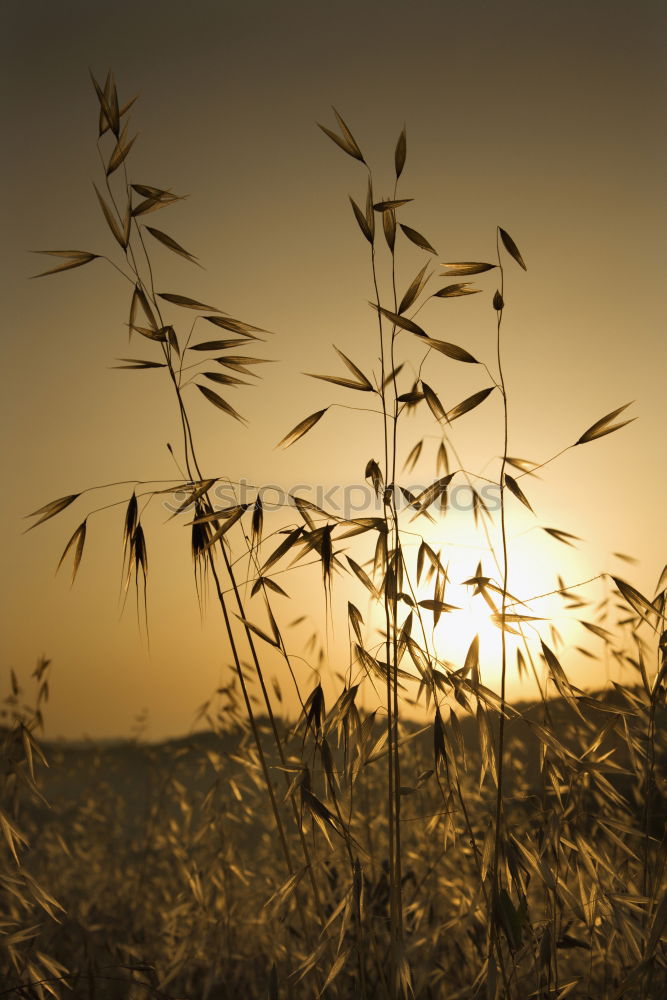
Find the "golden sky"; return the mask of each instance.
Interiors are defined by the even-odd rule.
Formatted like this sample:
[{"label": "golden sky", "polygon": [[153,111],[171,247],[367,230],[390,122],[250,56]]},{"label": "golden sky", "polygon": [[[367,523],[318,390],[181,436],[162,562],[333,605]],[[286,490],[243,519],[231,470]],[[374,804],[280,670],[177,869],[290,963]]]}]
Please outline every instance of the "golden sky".
[{"label": "golden sky", "polygon": [[[206,474],[283,488],[354,485],[381,446],[375,417],[336,409],[289,451],[274,450],[276,442],[302,418],[330,402],[355,402],[341,389],[303,377],[302,371],[341,374],[333,342],[368,373],[378,356],[368,254],[347,199],[365,197],[365,171],[324,137],[315,122],[336,128],[331,104],[343,114],[374,170],[379,194],[392,194],[395,139],[406,123],[408,153],[399,193],[414,199],[399,217],[434,244],[437,261],[495,260],[496,225],[512,233],[529,267],[525,274],[509,260],[505,282],[504,359],[510,406],[510,454],[541,462],[573,441],[597,418],[632,399],[635,422],[616,434],[568,452],[525,486],[537,515],[511,507],[512,582],[524,598],[551,588],[557,571],[569,583],[611,571],[651,594],[667,557],[665,526],[665,165],[665,8],[657,2],[518,2],[216,3],[172,4],[10,3],[3,5],[4,179],[4,374],[3,661],[25,679],[42,653],[55,661],[47,732],[69,736],[128,734],[134,716],[147,705],[153,739],[188,729],[196,709],[227,676],[228,658],[221,621],[212,602],[202,625],[191,576],[188,532],[155,503],[146,517],[151,644],[138,631],[131,601],[120,618],[122,508],[91,518],[80,575],[70,590],[68,569],[53,578],[64,544],[98,497],[97,493],[27,536],[22,516],[56,497],[117,480],[165,479],[177,475],[165,443],[178,444],[177,412],[162,372],[112,371],[116,357],[143,356],[127,343],[127,293],[122,280],[101,261],[65,275],[28,281],[47,259],[28,256],[28,249],[77,249],[114,254],[95,199],[97,103],[87,73],[113,69],[123,99],[139,93],[130,128],[140,134],[129,160],[131,180],[190,195],[150,220],[198,256],[204,271],[156,247],[157,287],[194,297],[273,332],[262,353],[273,360],[259,385],[227,396],[251,423],[247,431],[191,392],[191,410]],[[496,323],[490,301],[498,281],[492,273],[479,275],[480,296],[431,302],[419,317],[432,336],[457,343],[492,364]],[[493,397],[458,425],[455,439],[468,467],[496,475],[501,447],[500,402]],[[453,579],[472,575],[479,555],[463,515],[446,516],[432,538],[450,558]],[[428,380],[451,405],[487,383],[482,373],[439,356],[428,361]],[[323,624],[323,603],[317,570],[300,569],[280,581],[295,599],[282,614],[285,623],[304,613]],[[333,670],[345,670],[347,583],[335,587],[334,628],[327,641]],[[398,288],[405,288],[426,257],[403,239],[398,265]],[[574,658],[575,684],[603,683],[611,666]],[[425,414],[405,422],[405,448],[436,429]],[[574,551],[548,539],[539,526],[560,528],[586,540]],[[443,657],[459,658],[467,639],[452,628],[442,637]],[[427,452],[410,479],[425,484],[434,476]],[[288,633],[299,655],[310,630],[306,623]],[[488,682],[495,680],[496,651],[488,638]],[[594,605],[606,592],[600,581],[587,594]],[[640,560],[631,566],[611,554],[620,551]]]}]

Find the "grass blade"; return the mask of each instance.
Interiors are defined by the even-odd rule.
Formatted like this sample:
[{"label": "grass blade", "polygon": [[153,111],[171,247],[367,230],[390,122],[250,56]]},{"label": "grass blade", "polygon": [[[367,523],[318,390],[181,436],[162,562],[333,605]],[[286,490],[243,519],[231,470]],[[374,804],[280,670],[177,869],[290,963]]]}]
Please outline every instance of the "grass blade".
[{"label": "grass blade", "polygon": [[86,530],[87,522],[85,518],[75,531],[68,542],[58,563],[56,571],[57,573],[71,547],[75,546],[75,548],[72,577],[72,583],[74,582],[81,560],[86,537]]},{"label": "grass blade", "polygon": [[488,396],[493,391],[494,387],[488,387],[470,396],[454,407],[446,414],[446,419],[450,422],[475,408],[481,404]]},{"label": "grass blade", "polygon": [[460,262],[458,263],[444,263],[440,265],[445,269],[442,276],[464,276],[474,274],[482,273],[496,267],[498,265],[478,262]]},{"label": "grass blade", "polygon": [[275,447],[289,447],[311,430],[327,411],[328,407],[323,409],[312,414],[305,418],[290,431]]},{"label": "grass blade", "polygon": [[394,156],[396,178],[398,181],[403,171],[406,159],[406,151],[407,147],[406,138],[406,128],[404,126],[399,136],[395,150],[395,158]]},{"label": "grass blade", "polygon": [[599,438],[619,429],[632,421],[631,419],[612,426],[610,426],[611,421],[630,406],[631,402],[620,407],[599,419],[585,431],[575,443],[576,446]]},{"label": "grass blade", "polygon": [[243,424],[247,424],[247,421],[229,404],[225,400],[212,390],[206,386],[197,383],[197,387],[202,393],[211,403]]},{"label": "grass blade", "polygon": [[503,229],[499,226],[498,230],[503,244],[513,258],[521,267],[525,272],[527,269],[521,254],[511,236]]},{"label": "grass blade", "polygon": [[432,254],[437,254],[437,252],[423,235],[414,229],[403,224],[399,224],[401,229],[406,237],[414,244]]},{"label": "grass blade", "polygon": [[65,496],[47,504],[28,515],[28,517],[39,517],[40,519],[27,530],[31,530],[64,510],[76,500],[82,494],[78,493],[71,495]]},{"label": "grass blade", "polygon": [[169,249],[193,263],[197,262],[196,257],[189,252],[164,232],[150,226],[146,226],[147,231],[160,243]]}]

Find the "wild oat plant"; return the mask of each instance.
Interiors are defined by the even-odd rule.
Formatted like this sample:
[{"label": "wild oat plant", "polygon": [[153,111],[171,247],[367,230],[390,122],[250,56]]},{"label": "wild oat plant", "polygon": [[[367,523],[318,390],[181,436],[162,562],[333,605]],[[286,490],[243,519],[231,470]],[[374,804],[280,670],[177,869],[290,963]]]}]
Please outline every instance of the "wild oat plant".
[{"label": "wild oat plant", "polygon": [[[51,749],[50,808],[40,792],[41,751],[36,736],[47,691],[47,663],[37,666],[38,708],[24,709],[16,681],[7,703],[2,801],[2,997],[356,998],[657,998],[666,995],[665,789],[666,568],[651,599],[624,580],[608,577],[609,600],[596,608],[556,572],[555,593],[635,681],[589,695],[568,680],[564,644],[554,626],[542,640],[526,597],[509,593],[508,521],[528,500],[530,475],[545,465],[511,457],[503,347],[507,268],[519,279],[527,264],[510,234],[498,227],[493,261],[434,264],[437,252],[420,232],[398,220],[414,206],[398,192],[406,160],[406,129],[397,141],[391,194],[381,197],[364,154],[341,116],[322,132],[358,164],[365,195],[350,202],[359,237],[367,243],[370,304],[367,333],[378,363],[366,372],[340,350],[340,373],[312,376],[327,383],[330,403],[301,420],[279,443],[289,448],[310,432],[325,435],[331,408],[364,396],[376,419],[363,474],[378,502],[368,517],[324,509],[295,494],[282,523],[269,526],[260,496],[219,509],[215,488],[234,489],[238,469],[202,469],[189,407],[198,392],[212,404],[211,420],[245,422],[229,398],[256,373],[256,348],[267,332],[183,294],[162,291],[152,258],[156,243],[193,263],[195,257],[147,218],[179,200],[172,191],[130,180],[130,101],[121,105],[111,73],[97,92],[102,183],[95,191],[113,252],[45,251],[59,260],[45,275],[89,265],[111,265],[126,281],[129,331],[143,349],[119,365],[132,370],[162,369],[171,386],[181,437],[174,481],[111,484],[109,500],[83,516],[62,553],[77,574],[92,516],[123,506],[124,588],[136,587],[138,608],[145,610],[149,557],[142,521],[147,505],[181,491],[173,516],[189,524],[197,595],[212,588],[228,639],[229,680],[198,713],[209,734],[159,747],[137,741],[116,751]],[[454,481],[467,484],[486,556],[465,584],[484,599],[502,638],[499,692],[482,683],[477,636],[457,663],[435,627],[458,611],[448,599],[448,553],[434,546],[429,528],[444,517]],[[296,614],[282,585],[289,565],[319,564],[328,615],[335,617],[340,587],[347,587],[349,655],[344,667],[325,663],[314,687],[299,680],[301,659],[288,651],[284,621]],[[502,405],[499,472],[491,480],[468,470],[455,447],[459,422],[493,395]],[[428,333],[452,299],[474,294],[489,297],[488,360]],[[415,494],[400,482],[430,451],[427,438],[405,447],[405,416],[415,411],[431,418],[438,441],[430,485]],[[479,373],[478,389],[454,405],[445,405],[437,382],[446,366],[451,381],[463,364]],[[532,674],[541,695],[537,704],[508,704],[505,680],[516,664],[520,674]],[[297,722],[282,718],[280,686],[266,680],[279,660],[302,708]],[[570,447],[580,448],[624,426],[624,405],[593,423]],[[87,502],[87,491],[57,499],[35,510],[33,527]],[[426,260],[400,296],[397,260],[417,247]],[[134,803],[120,776],[124,753],[146,777]],[[549,528],[555,541],[573,545],[574,535]],[[325,705],[324,687],[340,689],[332,705]],[[449,282],[431,291],[435,267]],[[488,484],[496,489],[497,510],[488,503]],[[470,283],[498,276],[486,290]]]}]

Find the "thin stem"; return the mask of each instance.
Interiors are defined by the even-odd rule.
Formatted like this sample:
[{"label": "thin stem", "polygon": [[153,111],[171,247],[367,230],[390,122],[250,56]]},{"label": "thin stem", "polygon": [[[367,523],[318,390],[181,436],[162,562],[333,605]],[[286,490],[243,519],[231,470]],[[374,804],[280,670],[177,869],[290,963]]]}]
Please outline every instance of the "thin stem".
[{"label": "thin stem", "polygon": [[503,405],[503,453],[499,481],[501,508],[502,571],[501,621],[501,682],[500,705],[498,716],[498,739],[496,761],[496,788],[495,833],[493,857],[492,908],[490,925],[489,960],[493,946],[493,939],[497,937],[497,947],[500,951],[500,942],[498,922],[500,886],[501,829],[503,810],[504,737],[505,719],[507,656],[505,621],[507,602],[508,567],[507,536],[505,514],[505,484],[504,477],[508,451],[508,416],[507,395],[501,356],[501,331],[504,301],[504,274],[500,252],[499,229],[496,238],[498,262],[500,273],[500,290],[501,302],[497,312],[497,360]]},{"label": "thin stem", "polygon": [[[384,564],[385,584],[383,591],[386,637],[385,645],[387,669],[386,686],[388,747],[387,774],[387,808],[390,902],[390,940],[389,957],[390,967],[389,986],[392,998],[396,991],[396,958],[394,945],[398,920],[397,913],[395,853],[395,805],[398,798],[398,789],[395,785],[395,772],[391,748],[394,737],[393,732],[394,726],[392,705],[391,650],[391,624],[390,599],[386,585],[390,570],[389,564]],[[387,487],[391,468],[389,446],[389,417],[388,413],[385,382],[386,378],[384,333],[380,306],[381,302],[378,285],[376,264],[375,245],[374,240],[371,245],[371,266],[377,316],[381,367],[379,392],[381,400],[383,420],[384,478],[384,486]],[[389,527],[385,504],[383,508],[385,524],[388,535]],[[369,168],[369,183],[372,191],[372,176]]]},{"label": "thin stem", "polygon": [[[392,589],[392,605],[391,609],[392,629],[392,675],[393,745],[392,750],[394,774],[395,818],[395,869],[397,936],[400,943],[403,939],[402,863],[401,840],[401,814],[399,733],[398,660],[398,593],[402,567],[401,548],[398,518],[395,506],[395,489],[399,409],[397,379],[392,376],[393,394],[393,407],[391,453],[391,479],[386,485],[390,488],[388,510],[390,515],[384,520],[387,528],[391,527],[393,534],[394,583]],[[396,262],[394,248],[391,250],[391,277],[393,300],[393,313],[397,312],[398,307],[396,285]],[[398,326],[393,322],[391,331],[390,352],[390,369],[392,373],[396,370],[395,355],[395,344]],[[394,200],[397,193],[398,179],[394,187]]]}]

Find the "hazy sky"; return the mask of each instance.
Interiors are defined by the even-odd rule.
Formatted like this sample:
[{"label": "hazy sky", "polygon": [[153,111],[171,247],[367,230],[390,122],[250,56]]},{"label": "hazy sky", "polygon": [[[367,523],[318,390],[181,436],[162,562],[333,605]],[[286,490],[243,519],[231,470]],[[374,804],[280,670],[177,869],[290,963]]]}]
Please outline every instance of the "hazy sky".
[{"label": "hazy sky", "polygon": [[[204,271],[156,247],[157,287],[192,296],[271,331],[263,383],[227,396],[251,422],[247,431],[190,391],[193,419],[206,474],[281,486],[355,484],[381,446],[372,417],[336,409],[290,452],[273,450],[277,440],[306,415],[331,402],[358,402],[340,389],[302,377],[301,371],[341,373],[332,342],[370,372],[377,356],[367,249],[347,199],[364,200],[365,172],[316,129],[316,120],[335,128],[332,104],[343,114],[375,171],[380,195],[393,190],[393,146],[405,122],[409,148],[400,192],[415,199],[399,217],[435,245],[438,260],[494,260],[496,225],[512,233],[529,268],[507,267],[504,352],[510,402],[510,453],[540,462],[574,440],[597,418],[632,399],[635,422],[619,433],[568,453],[525,488],[538,515],[513,507],[514,582],[524,595],[560,570],[569,583],[609,570],[652,592],[665,560],[665,223],[667,11],[657,1],[509,2],[193,3],[4,2],[2,12],[4,152],[4,374],[3,661],[25,679],[42,652],[55,661],[47,731],[71,736],[128,733],[135,713],[148,705],[151,737],[182,732],[229,667],[222,626],[212,602],[202,626],[191,580],[188,531],[154,505],[145,517],[149,556],[150,653],[137,627],[131,602],[119,618],[122,507],[91,518],[80,576],[70,591],[67,571],[52,575],[65,543],[101,493],[26,536],[23,515],[50,500],[100,483],[176,476],[165,442],[178,443],[177,413],[162,372],[111,371],[116,357],[149,355],[127,345],[127,292],[122,280],[100,261],[62,276],[28,281],[43,265],[28,249],[78,249],[114,254],[90,184],[100,176],[96,150],[97,102],[87,73],[114,70],[122,98],[139,93],[130,128],[140,134],[130,158],[131,180],[190,194],[188,199],[145,220],[166,231],[200,258]],[[431,303],[420,317],[431,333],[494,361],[493,274],[479,276],[484,295]],[[495,474],[501,442],[498,398],[461,421],[455,437],[468,467]],[[487,383],[484,374],[440,357],[429,360],[428,379],[451,405]],[[296,599],[282,615],[286,623],[304,612],[323,621],[317,571],[300,570],[281,581]],[[462,577],[473,572],[477,556],[461,518],[441,522],[436,539]],[[402,240],[398,284],[403,290],[424,261],[424,254]],[[576,553],[548,540],[536,525],[557,527],[587,539]],[[345,603],[329,645],[335,670],[344,668]],[[437,429],[425,415],[411,422],[404,446]],[[290,634],[299,653],[310,629],[304,624]],[[619,551],[640,559],[631,567],[611,555]],[[411,477],[432,477],[428,460]],[[578,683],[604,681],[604,675],[580,675]],[[128,498],[124,487],[108,499]]]}]

